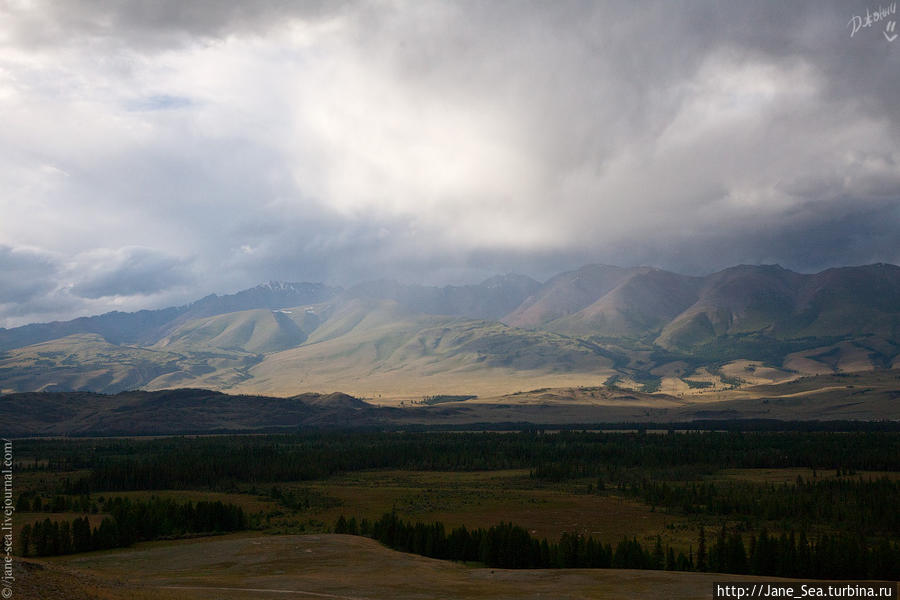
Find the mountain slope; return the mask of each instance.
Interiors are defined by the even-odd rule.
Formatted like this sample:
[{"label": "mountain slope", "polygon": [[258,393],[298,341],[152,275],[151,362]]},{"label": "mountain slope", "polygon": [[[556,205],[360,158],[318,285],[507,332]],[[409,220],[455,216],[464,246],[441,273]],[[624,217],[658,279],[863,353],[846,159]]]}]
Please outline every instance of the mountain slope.
[{"label": "mountain slope", "polygon": [[686,348],[707,342],[718,336],[761,331],[772,333],[783,328],[794,312],[798,290],[803,281],[802,275],[785,270],[778,266],[753,266],[741,265],[705,277],[696,302],[674,318],[663,330],[657,340],[658,345],[669,348],[678,347]]},{"label": "mountain slope", "polygon": [[784,340],[811,338],[834,339],[865,336],[875,336],[896,340],[900,331],[900,268],[890,265],[872,265],[829,270],[815,275],[797,274],[777,266],[739,266],[708,276],[705,280],[696,303],[675,318],[664,328],[656,342],[661,347],[689,350],[725,337],[756,335],[761,339]]},{"label": "mountain slope", "polygon": [[177,351],[187,351],[213,348],[253,353],[265,353],[274,352],[297,346],[305,342],[308,336],[319,324],[319,319],[312,310],[301,306],[291,309],[258,309],[235,312],[187,321],[152,347]]},{"label": "mountain slope", "polygon": [[467,391],[480,386],[474,380],[496,377],[513,377],[516,372],[532,372],[550,375],[577,372],[605,378],[611,373],[609,359],[592,347],[575,340],[550,333],[518,330],[498,323],[448,316],[425,315],[408,311],[394,302],[356,299],[340,306],[304,345],[270,355],[249,370],[251,381],[234,389],[254,389],[271,393],[281,393],[289,389],[341,388],[358,394],[390,384],[414,394],[456,379],[455,388],[470,386]]},{"label": "mountain slope", "polygon": [[153,344],[183,323],[198,318],[257,308],[279,309],[307,304],[321,303],[336,296],[342,290],[318,284],[271,282],[233,294],[223,296],[211,295],[185,306],[153,310],[144,310],[133,313],[114,312],[62,322],[32,324],[10,329],[0,328],[0,351],[27,346],[76,334],[96,334],[112,344]]},{"label": "mountain slope", "polygon": [[797,295],[797,326],[791,330],[795,335],[821,336],[834,335],[862,335],[871,334],[900,340],[900,267],[886,264],[875,264],[866,266],[831,269],[806,277],[806,282]]},{"label": "mountain slope", "polygon": [[614,337],[618,336],[641,337],[657,333],[668,323],[696,301],[701,279],[654,269],[632,273],[613,289],[585,308],[571,315],[554,320],[546,324],[543,328],[568,335]]},{"label": "mountain slope", "polygon": [[190,367],[180,363],[182,356],[168,352],[120,346],[108,343],[98,334],[75,334],[59,339],[5,352],[0,358],[0,391],[102,390],[108,392],[114,392],[141,387],[158,376]]},{"label": "mountain slope", "polygon": [[39,323],[8,329],[0,328],[0,351],[17,348],[79,334],[96,334],[113,344],[136,343],[152,340],[158,332],[187,312],[188,307],[172,307],[159,310],[144,310],[133,313],[112,312],[97,316],[83,317],[63,322]]},{"label": "mountain slope", "polygon": [[627,269],[618,267],[602,265],[588,265],[577,270],[560,274],[552,278],[517,308],[505,316],[501,321],[513,327],[528,328],[538,328],[561,318],[577,312],[592,304],[633,274],[648,271],[648,268]]}]

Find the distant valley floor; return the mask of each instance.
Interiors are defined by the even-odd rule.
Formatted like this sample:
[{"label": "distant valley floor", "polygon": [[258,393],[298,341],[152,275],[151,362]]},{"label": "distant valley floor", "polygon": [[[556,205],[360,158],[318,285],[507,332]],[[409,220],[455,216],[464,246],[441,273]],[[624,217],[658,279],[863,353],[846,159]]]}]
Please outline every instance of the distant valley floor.
[{"label": "distant valley floor", "polygon": [[0,397],[0,418],[5,424],[5,436],[62,435],[142,435],[268,431],[325,428],[386,428],[542,425],[583,425],[611,423],[682,423],[707,420],[854,421],[900,421],[900,369],[878,371],[806,377],[779,384],[751,386],[733,390],[710,391],[704,395],[684,396],[661,393],[650,394],[612,386],[574,386],[538,389],[491,397],[437,395],[411,400],[380,398],[361,399],[342,393],[309,393],[287,397],[236,395],[201,389],[121,392],[113,395],[84,392],[45,392],[10,394]]}]

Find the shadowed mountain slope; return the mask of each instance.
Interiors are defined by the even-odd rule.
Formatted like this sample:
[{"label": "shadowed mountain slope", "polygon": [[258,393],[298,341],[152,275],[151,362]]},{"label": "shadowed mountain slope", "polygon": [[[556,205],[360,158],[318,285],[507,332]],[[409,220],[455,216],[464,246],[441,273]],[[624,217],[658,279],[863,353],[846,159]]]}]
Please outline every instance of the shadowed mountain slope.
[{"label": "shadowed mountain slope", "polygon": [[500,320],[511,326],[525,328],[537,328],[584,309],[612,290],[629,276],[650,270],[646,268],[627,269],[613,266],[599,265],[588,265],[577,270],[560,274],[552,278],[517,308]]},{"label": "shadowed mountain slope", "polygon": [[739,266],[706,277],[697,302],[674,319],[665,327],[656,343],[664,347],[687,349],[710,342],[719,337],[756,333],[779,339],[819,337],[834,338],[874,335],[896,340],[900,331],[900,268],[892,265],[873,265],[829,270],[815,275],[802,275],[774,266]]},{"label": "shadowed mountain slope", "polygon": [[654,269],[632,273],[613,289],[585,308],[572,315],[551,321],[544,328],[573,336],[595,336],[613,337],[617,336],[640,337],[657,333],[674,318],[680,314],[697,300],[701,279]]}]

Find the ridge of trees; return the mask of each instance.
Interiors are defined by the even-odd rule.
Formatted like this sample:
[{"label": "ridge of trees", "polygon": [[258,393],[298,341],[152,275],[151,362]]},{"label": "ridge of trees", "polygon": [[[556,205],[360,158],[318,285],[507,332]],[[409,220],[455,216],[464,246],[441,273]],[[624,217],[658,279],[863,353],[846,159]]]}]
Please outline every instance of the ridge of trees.
[{"label": "ridge of trees", "polygon": [[688,469],[695,475],[725,468],[772,468],[803,467],[824,469],[900,471],[900,435],[879,432],[831,433],[782,432],[778,433],[692,432],[664,435],[625,433],[565,432],[544,435],[534,431],[513,433],[333,433],[140,440],[30,440],[19,442],[20,453],[34,456],[33,462],[17,464],[17,470],[42,469],[60,471],[88,469],[91,474],[69,483],[64,493],[79,494],[100,491],[176,489],[200,486],[221,489],[237,482],[258,483],[320,479],[339,472],[380,469],[468,471],[531,468],[539,478],[563,479],[604,475],[610,468],[655,470]]}]

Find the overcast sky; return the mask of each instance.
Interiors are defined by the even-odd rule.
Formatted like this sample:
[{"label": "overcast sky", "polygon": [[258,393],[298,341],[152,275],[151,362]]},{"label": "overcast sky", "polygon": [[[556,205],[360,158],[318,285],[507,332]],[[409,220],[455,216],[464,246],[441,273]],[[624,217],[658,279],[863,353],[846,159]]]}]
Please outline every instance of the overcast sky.
[{"label": "overcast sky", "polygon": [[384,276],[420,283],[463,283],[514,270],[539,279],[589,263],[654,266],[700,275],[739,263],[775,263],[807,273],[834,266],[900,261],[900,42],[888,28],[896,14],[852,31],[879,7],[878,2],[623,2],[427,1],[343,2],[0,0],[0,326],[185,303],[213,292],[228,293],[269,280],[314,281],[343,285]]}]

